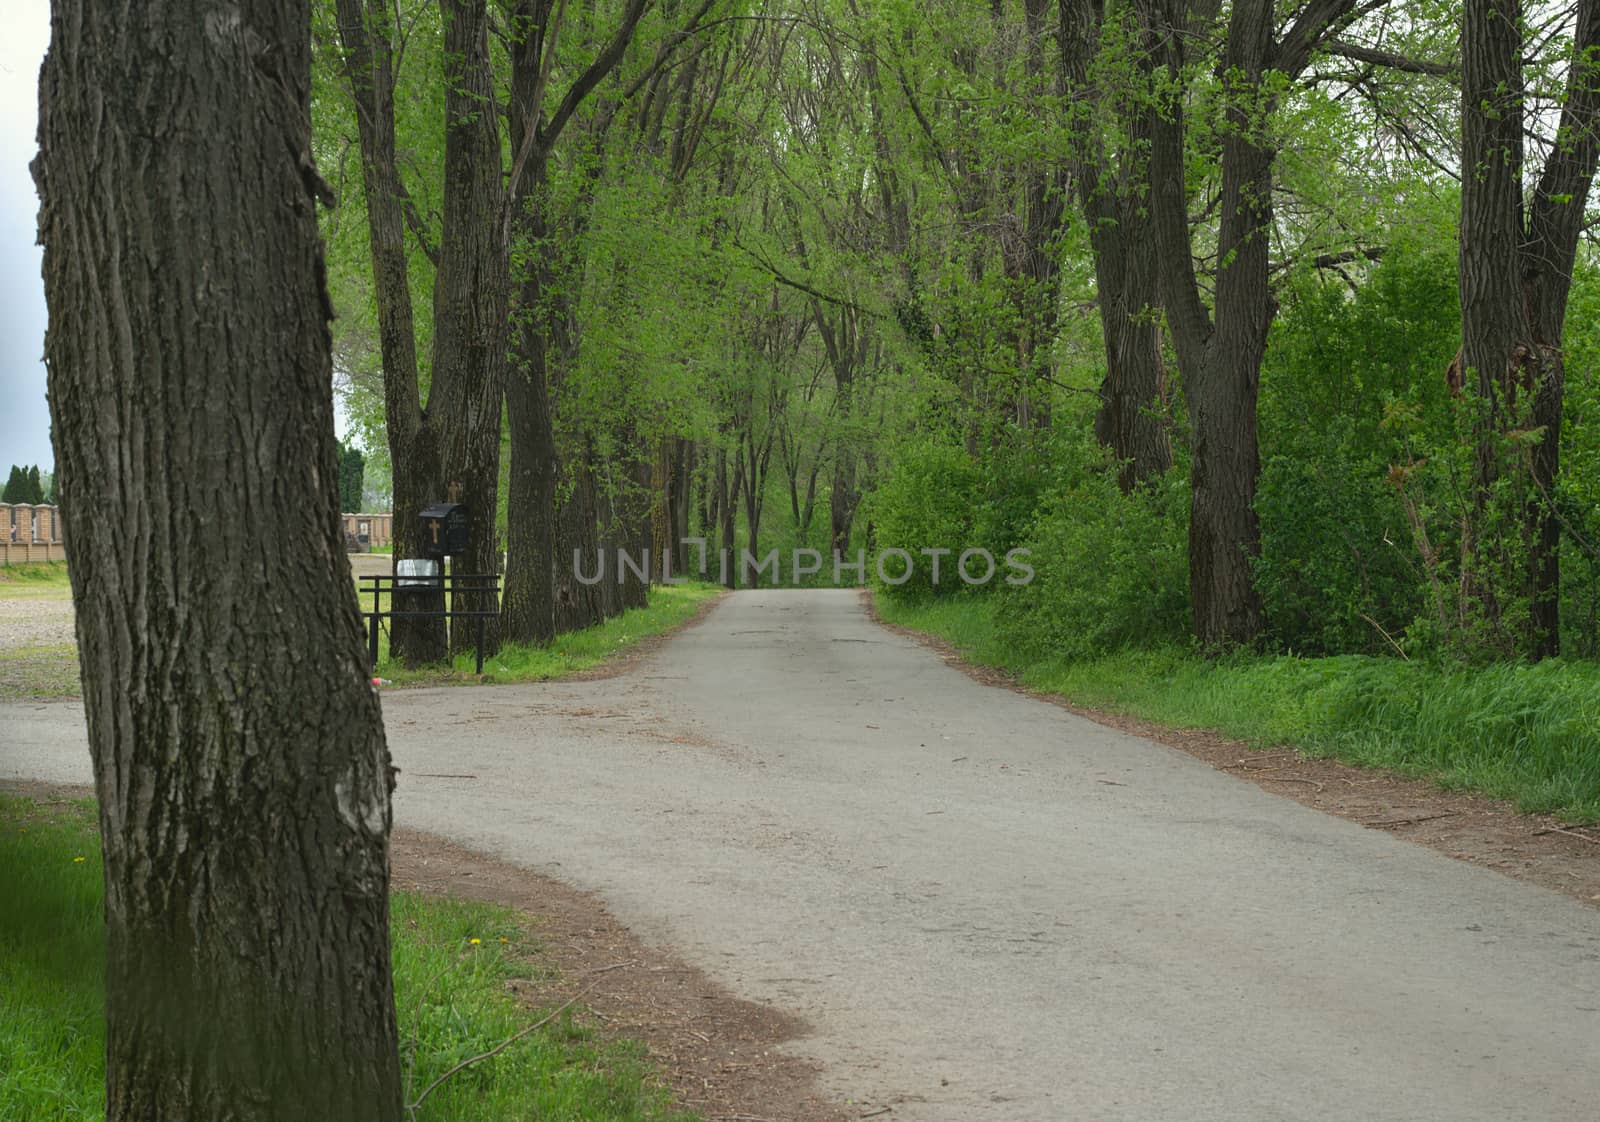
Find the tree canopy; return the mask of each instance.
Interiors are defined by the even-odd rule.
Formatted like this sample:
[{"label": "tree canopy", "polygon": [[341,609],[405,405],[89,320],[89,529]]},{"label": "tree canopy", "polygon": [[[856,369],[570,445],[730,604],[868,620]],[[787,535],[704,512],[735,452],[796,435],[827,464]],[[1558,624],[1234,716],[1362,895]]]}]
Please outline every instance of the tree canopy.
[{"label": "tree canopy", "polygon": [[[472,566],[507,566],[506,639],[536,642],[646,595],[628,572],[591,587],[573,579],[571,557],[650,547],[655,577],[699,567],[694,539],[706,539],[710,579],[763,580],[737,563],[739,552],[1034,548],[1040,585],[1013,594],[1027,627],[1100,613],[1105,643],[1197,638],[1203,645],[1543,654],[1594,649],[1595,551],[1594,386],[1587,308],[1595,275],[1587,204],[1594,167],[1596,4],[1356,3],[1352,0],[1016,0],[988,5],[820,0],[603,0],[576,10],[542,0],[434,3],[324,0],[316,26],[315,151],[340,204],[326,217],[340,390],[368,449],[383,449],[401,514],[461,482],[485,517]],[[1134,569],[1122,592],[1105,564]]]}]

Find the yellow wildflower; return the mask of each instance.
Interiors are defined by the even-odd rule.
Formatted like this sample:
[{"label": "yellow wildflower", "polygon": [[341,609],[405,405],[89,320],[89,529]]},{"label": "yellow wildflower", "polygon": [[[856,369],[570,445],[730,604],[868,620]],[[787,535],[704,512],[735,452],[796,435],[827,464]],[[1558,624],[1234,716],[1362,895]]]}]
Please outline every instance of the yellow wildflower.
[{"label": "yellow wildflower", "polygon": [[475,946],[480,944],[481,940],[476,937],[474,937],[469,940],[470,944]]}]

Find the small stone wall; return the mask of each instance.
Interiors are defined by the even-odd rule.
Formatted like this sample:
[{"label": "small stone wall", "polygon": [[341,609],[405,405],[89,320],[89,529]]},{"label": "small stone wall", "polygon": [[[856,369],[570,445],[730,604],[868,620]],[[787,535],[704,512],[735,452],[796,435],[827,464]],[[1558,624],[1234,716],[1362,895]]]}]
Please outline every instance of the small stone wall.
[{"label": "small stone wall", "polygon": [[391,512],[374,512],[370,513],[347,513],[342,515],[347,552],[367,552],[390,545],[393,535],[393,521]]},{"label": "small stone wall", "polygon": [[0,503],[0,564],[14,564],[65,560],[61,538],[61,523],[58,508],[52,505],[10,504]]}]

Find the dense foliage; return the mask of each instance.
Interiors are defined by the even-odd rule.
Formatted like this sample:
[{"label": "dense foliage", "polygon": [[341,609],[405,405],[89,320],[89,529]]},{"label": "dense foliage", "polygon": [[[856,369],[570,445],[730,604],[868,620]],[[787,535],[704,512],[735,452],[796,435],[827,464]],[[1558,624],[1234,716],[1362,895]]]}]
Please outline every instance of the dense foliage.
[{"label": "dense foliage", "polygon": [[52,501],[44,484],[39,466],[24,467],[12,465],[5,487],[0,493],[0,502],[37,505]]},{"label": "dense foliage", "polygon": [[[449,21],[486,12],[482,64],[500,108],[501,178],[509,192],[483,229],[505,234],[507,395],[495,529],[517,581],[542,571],[561,626],[622,610],[630,593],[591,595],[567,574],[571,556],[623,548],[731,583],[772,580],[738,561],[779,550],[783,582],[828,583],[829,571],[793,574],[796,549],[843,556],[902,548],[919,562],[889,593],[908,601],[989,595],[1013,644],[1075,657],[1170,643],[1472,660],[1596,654],[1600,593],[1600,280],[1585,224],[1566,220],[1588,200],[1596,99],[1590,13],[1557,10],[1509,64],[1525,69],[1517,170],[1527,195],[1525,227],[1573,266],[1539,288],[1525,333],[1499,334],[1479,295],[1501,264],[1477,205],[1498,164],[1462,188],[1462,159],[1482,159],[1486,120],[1461,98],[1496,44],[1478,41],[1477,0],[1400,5],[1229,3],[1210,13],[1156,2],[856,5],[847,0],[561,5],[327,1],[318,34],[318,160],[341,200],[326,222],[338,322],[339,384],[378,491],[399,474],[391,414],[396,391],[369,215],[376,166],[354,110],[351,14],[363,12],[392,69],[397,225],[425,418],[432,371],[456,361],[428,315],[451,244],[482,246],[458,207],[463,165],[451,162]],[[1032,584],[951,580],[959,554],[1031,550]],[[1508,374],[1465,360],[1503,338]],[[926,551],[952,550],[936,583]]]}]

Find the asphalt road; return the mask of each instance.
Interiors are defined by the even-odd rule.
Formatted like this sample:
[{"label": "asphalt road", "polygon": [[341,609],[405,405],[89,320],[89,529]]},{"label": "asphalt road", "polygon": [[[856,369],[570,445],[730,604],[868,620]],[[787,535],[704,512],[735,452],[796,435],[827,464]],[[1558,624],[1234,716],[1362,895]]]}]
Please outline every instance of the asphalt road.
[{"label": "asphalt road", "polygon": [[[851,591],[739,593],[623,678],[535,687],[388,692],[385,716],[400,775],[397,819],[598,891],[620,917],[752,999],[775,1002],[809,1019],[816,1033],[794,1047],[824,1063],[829,1090],[899,1122],[1110,1120],[1393,1122],[1588,1119],[1600,1114],[1600,913],[1571,900],[1275,797],[1173,750],[1087,722],[1047,704],[976,683],[923,648],[870,623]],[[88,778],[79,707],[0,705],[0,776],[84,782]]]}]

